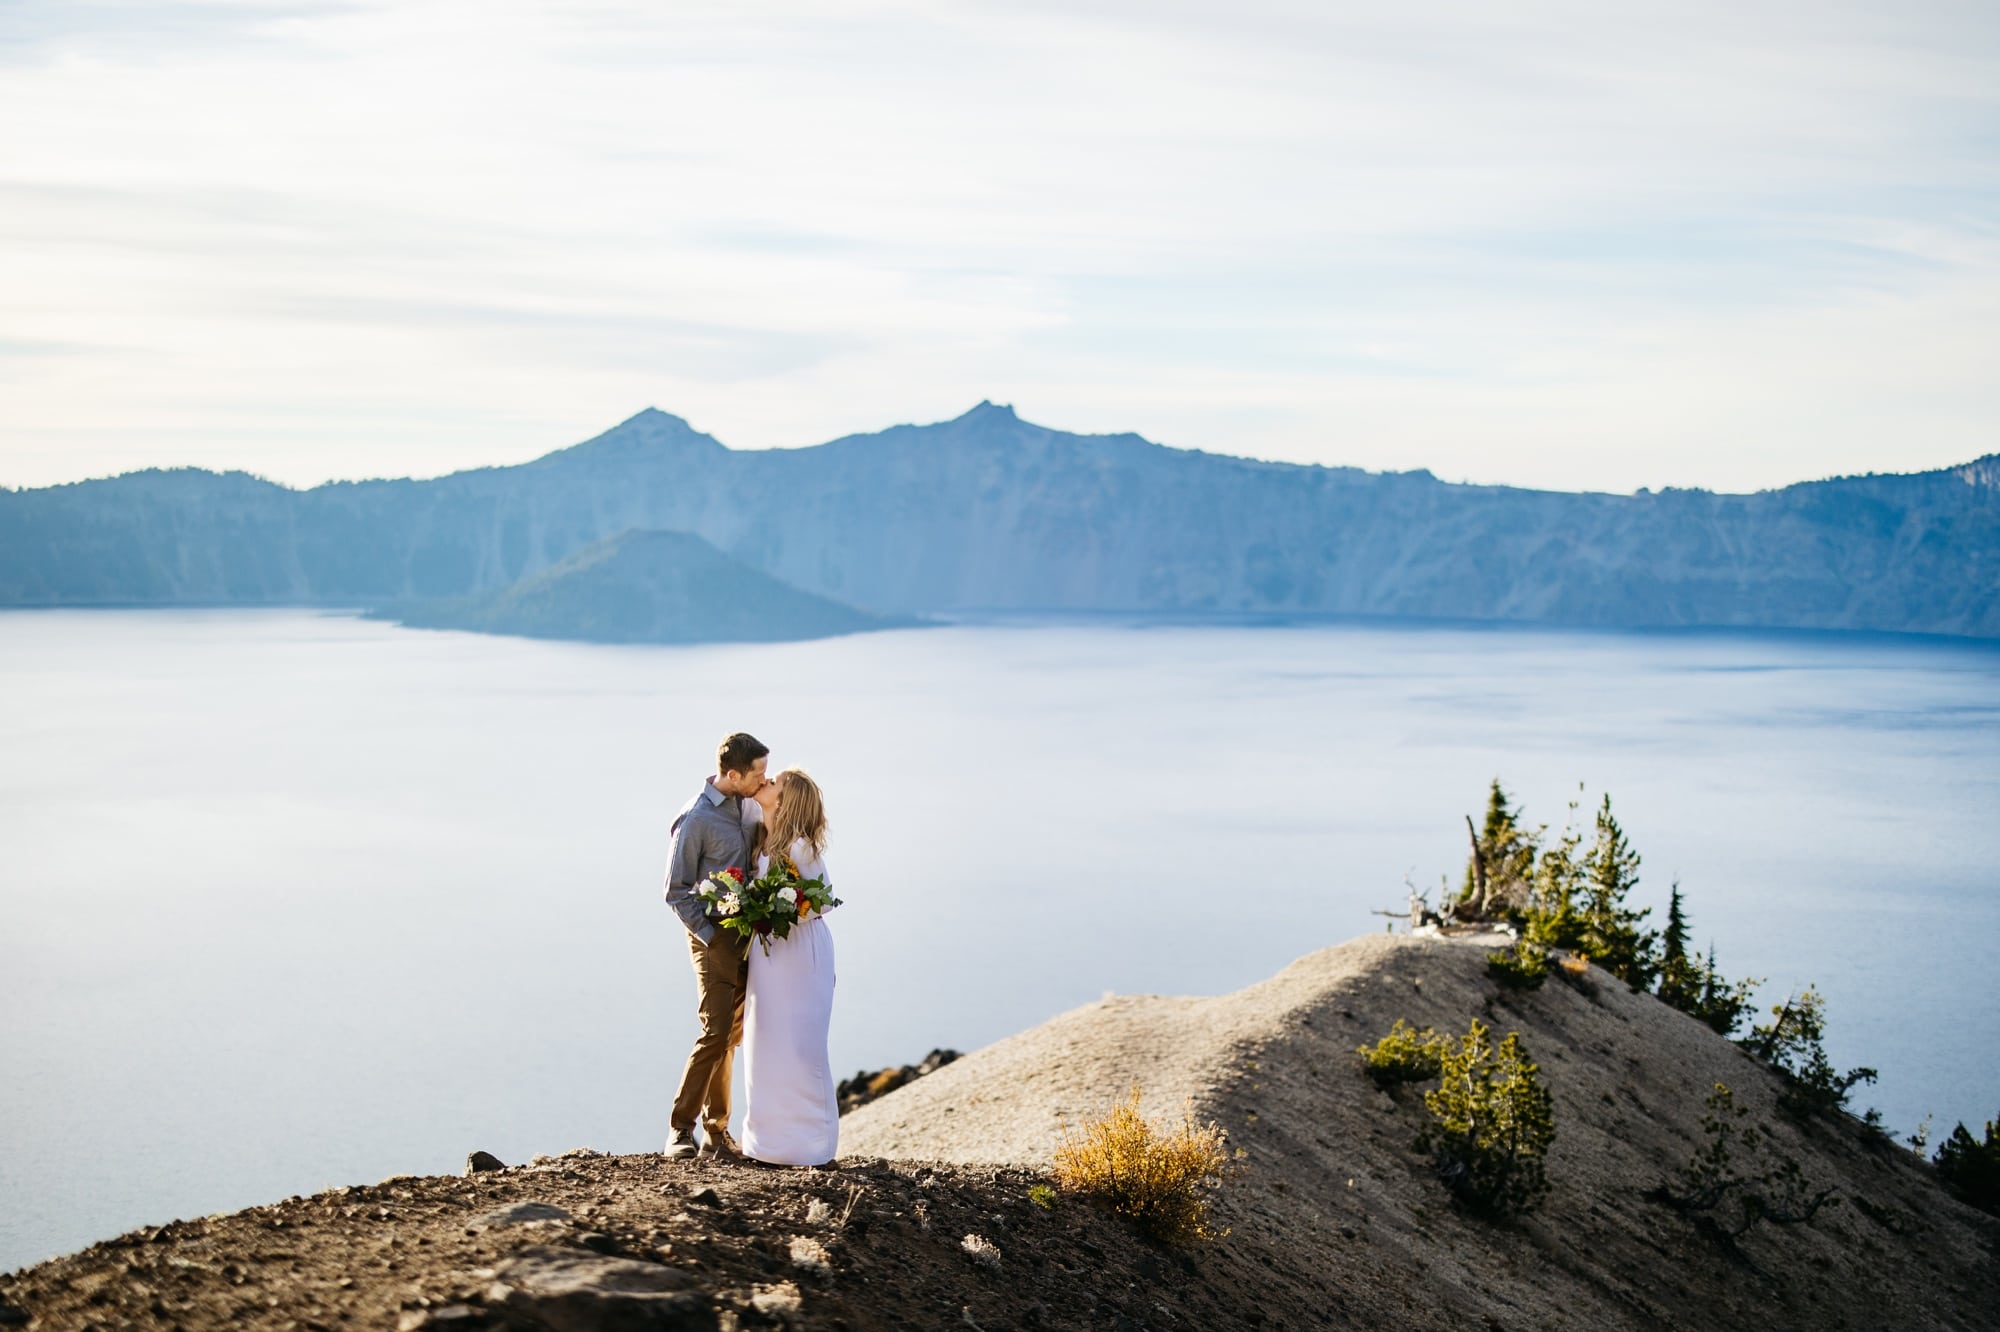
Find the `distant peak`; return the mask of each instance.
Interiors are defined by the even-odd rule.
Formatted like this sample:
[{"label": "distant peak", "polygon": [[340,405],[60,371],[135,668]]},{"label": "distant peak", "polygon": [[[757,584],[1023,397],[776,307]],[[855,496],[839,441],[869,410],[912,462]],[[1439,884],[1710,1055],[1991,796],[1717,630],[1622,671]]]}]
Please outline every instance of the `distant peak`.
[{"label": "distant peak", "polygon": [[723,450],[724,446],[710,436],[694,429],[685,419],[652,407],[648,407],[601,434],[572,447],[547,455],[541,460],[584,457],[604,459],[647,459],[665,452],[671,453],[684,450]]},{"label": "distant peak", "polygon": [[619,424],[622,427],[643,424],[657,427],[664,426],[672,426],[690,430],[693,429],[685,419],[652,406],[648,406]]},{"label": "distant peak", "polygon": [[957,419],[963,421],[996,420],[1015,421],[1019,419],[1011,404],[996,404],[987,399],[982,401]]}]

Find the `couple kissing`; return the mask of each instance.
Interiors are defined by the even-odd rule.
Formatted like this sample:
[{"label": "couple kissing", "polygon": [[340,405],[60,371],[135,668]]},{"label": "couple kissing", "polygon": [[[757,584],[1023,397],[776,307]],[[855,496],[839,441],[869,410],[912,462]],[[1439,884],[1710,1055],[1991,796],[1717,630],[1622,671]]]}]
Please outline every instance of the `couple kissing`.
[{"label": "couple kissing", "polygon": [[[838,1155],[838,1107],[827,1044],[835,977],[834,941],[822,914],[833,905],[824,858],[827,821],[820,788],[801,768],[768,775],[768,747],[746,733],[728,735],[718,747],[716,773],[674,819],[664,898],[683,926],[697,985],[699,1036],[689,1054],[672,1107],[665,1155],[675,1159],[695,1156],[697,1126],[711,1155],[781,1165],[823,1165]],[[738,1044],[745,1050],[746,1103],[742,1145],[730,1135],[732,1067]]]}]

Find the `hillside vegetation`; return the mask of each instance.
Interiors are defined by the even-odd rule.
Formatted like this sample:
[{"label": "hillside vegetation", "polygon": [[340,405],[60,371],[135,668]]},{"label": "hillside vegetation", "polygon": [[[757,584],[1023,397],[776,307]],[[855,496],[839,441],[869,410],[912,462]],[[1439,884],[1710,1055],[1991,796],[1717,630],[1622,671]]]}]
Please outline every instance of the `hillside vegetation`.
[{"label": "hillside vegetation", "polygon": [[[909,1159],[1047,1169],[1063,1123],[1097,1114],[1134,1082],[1145,1088],[1148,1113],[1170,1117],[1184,1105],[1225,1128],[1243,1169],[1216,1195],[1216,1220],[1231,1233],[1200,1258],[1215,1280],[1325,1310],[1325,1326],[1438,1328],[1981,1327],[2000,1325],[2000,1222],[1949,1197],[1927,1163],[1846,1115],[1797,1117],[1779,1107],[1785,1081],[1707,1025],[1596,967],[1526,992],[1500,985],[1487,969],[1494,940],[1374,935],[1309,955],[1264,983],[1221,998],[1115,997],[1073,1011],[957,1061],[847,1116],[842,1150]],[[1555,1135],[1544,1160],[1547,1192],[1532,1209],[1496,1220],[1456,1199],[1418,1139],[1432,1119],[1418,1090],[1384,1090],[1355,1053],[1401,1021],[1462,1034],[1473,1019],[1517,1041],[1537,1063],[1550,1100]],[[1806,1186],[1829,1197],[1809,1223],[1757,1226],[1726,1242],[1659,1192],[1680,1190],[1715,1136],[1705,1127],[1720,1082],[1759,1135],[1738,1165],[1795,1166]]]}]

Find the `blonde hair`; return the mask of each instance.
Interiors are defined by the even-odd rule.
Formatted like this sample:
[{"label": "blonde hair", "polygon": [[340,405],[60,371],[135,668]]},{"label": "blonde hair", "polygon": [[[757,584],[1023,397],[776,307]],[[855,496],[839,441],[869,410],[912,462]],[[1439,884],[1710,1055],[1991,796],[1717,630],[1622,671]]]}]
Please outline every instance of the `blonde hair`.
[{"label": "blonde hair", "polygon": [[774,856],[790,854],[790,848],[796,840],[805,839],[814,858],[823,854],[828,824],[821,789],[803,769],[790,768],[779,773],[776,779],[781,793],[777,809],[760,827],[763,838],[763,848]]}]

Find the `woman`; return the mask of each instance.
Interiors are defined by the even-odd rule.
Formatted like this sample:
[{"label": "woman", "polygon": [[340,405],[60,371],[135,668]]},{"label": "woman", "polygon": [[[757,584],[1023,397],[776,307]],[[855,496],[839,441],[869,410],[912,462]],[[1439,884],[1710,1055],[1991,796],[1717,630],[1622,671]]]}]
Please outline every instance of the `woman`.
[{"label": "woman", "polygon": [[[751,944],[744,1012],[747,1103],[742,1148],[748,1157],[775,1165],[821,1165],[836,1158],[838,1141],[838,1104],[828,1056],[828,1034],[835,978],[834,940],[822,916],[816,913],[798,922],[785,939],[770,938],[768,954],[759,942]],[[761,877],[777,854],[789,855],[801,877],[830,883],[823,858],[827,824],[820,788],[802,769],[786,769],[756,795],[762,815],[756,834],[756,871]]]}]

